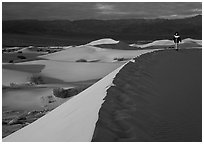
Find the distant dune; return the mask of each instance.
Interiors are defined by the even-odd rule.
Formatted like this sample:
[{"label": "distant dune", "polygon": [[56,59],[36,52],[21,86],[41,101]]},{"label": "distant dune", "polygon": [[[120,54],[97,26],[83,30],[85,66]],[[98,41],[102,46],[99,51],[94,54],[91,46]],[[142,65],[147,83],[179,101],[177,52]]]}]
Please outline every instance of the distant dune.
[{"label": "distant dune", "polygon": [[[134,47],[147,48],[153,47],[153,46],[158,48],[159,47],[164,47],[162,48],[168,47],[166,48],[173,47],[174,47],[175,44],[174,44],[173,40],[157,40],[150,43],[144,44],[131,44],[130,46]],[[197,40],[189,38],[185,38],[187,39],[183,39],[181,43],[179,43],[179,48],[184,48],[201,47],[202,45],[202,40]]]},{"label": "distant dune", "polygon": [[138,48],[130,46],[126,43],[121,41],[117,42],[119,43],[113,44],[106,44],[94,45],[101,48],[112,49],[127,50],[135,50]]},{"label": "distant dune", "polygon": [[94,45],[107,44],[117,44],[119,41],[114,40],[110,38],[103,38],[105,39],[101,39],[93,41],[87,44],[87,45],[96,46]]},{"label": "distant dune", "polygon": [[[39,56],[40,58],[57,61],[70,61],[74,62],[81,59],[86,60],[87,62],[96,60],[100,62],[113,62],[117,61],[116,59],[124,58],[125,59],[130,59],[135,57],[141,54],[145,53],[150,50],[142,49],[144,50],[136,50],[136,48],[131,48],[135,50],[124,50],[127,48],[123,47],[123,50],[121,46],[121,48],[122,50],[115,48],[117,49],[111,49],[101,48],[97,46],[83,45],[80,46],[72,47],[68,49],[58,52],[41,56]],[[102,45],[105,47],[108,45],[104,44]],[[115,46],[117,47],[116,44]]]},{"label": "distant dune", "polygon": [[92,141],[118,141],[129,142],[133,141],[137,142],[152,141],[162,141],[171,142],[178,141],[182,142],[187,141],[202,142],[202,53],[200,49],[186,49],[181,51],[170,50],[160,51],[142,55],[141,57],[137,58],[135,63],[130,63],[123,68],[116,76],[113,82],[116,85],[109,89],[105,101],[100,109],[99,116]]},{"label": "distant dune", "polygon": [[[125,63],[95,63],[75,62],[62,62],[58,61],[42,60],[38,60],[36,61],[25,62],[16,64],[9,65],[11,64],[6,65],[5,63],[4,67],[12,70],[16,68],[18,71],[27,72],[29,71],[29,73],[34,74],[40,75],[43,77],[48,77],[64,81],[65,82],[70,82],[85,81],[90,80],[99,79],[105,76],[120,66]],[[33,67],[39,67],[38,68],[40,72],[39,73],[35,73],[37,69],[29,69]],[[42,65],[43,69],[39,69]],[[12,82],[16,82],[14,78]],[[29,80],[28,76],[25,78]],[[4,74],[2,75],[7,75],[5,74]]]},{"label": "distant dune", "polygon": [[2,67],[2,85],[6,86],[10,86],[11,83],[24,83],[29,81],[29,77],[33,77],[31,76],[33,75],[27,72],[18,71],[14,70],[4,69]]},{"label": "distant dune", "polygon": [[136,50],[136,48],[128,45],[128,44],[122,41],[117,41],[113,39],[109,38],[104,38],[106,39],[101,39],[93,41],[85,45],[90,46],[94,46],[100,48],[110,49],[121,50]]},{"label": "distant dune", "polygon": [[[147,52],[154,51],[152,50],[127,50],[111,49],[101,48],[96,46],[86,45],[82,45],[80,46],[76,46],[70,47],[61,51],[49,54],[39,56],[35,59],[26,62],[22,62],[11,64],[3,64],[3,85],[10,85],[10,83],[20,83],[29,82],[31,75],[37,75],[50,78],[64,82],[71,82],[84,81],[102,78],[117,68],[129,60],[142,54]],[[117,41],[110,38],[102,39],[93,41],[92,45],[97,44],[106,45],[109,43],[116,43],[117,46]],[[19,53],[12,54],[14,53],[5,53],[3,59],[4,61],[13,59]],[[31,51],[27,47],[22,50]],[[124,43],[123,43],[122,47],[125,46],[131,47]],[[15,78],[15,73],[18,74],[19,78]],[[10,70],[8,74],[4,73],[9,69]],[[12,71],[13,75],[11,77],[9,76]],[[38,60],[40,59],[46,59],[44,60]],[[24,75],[25,71],[26,73],[25,77]]]}]

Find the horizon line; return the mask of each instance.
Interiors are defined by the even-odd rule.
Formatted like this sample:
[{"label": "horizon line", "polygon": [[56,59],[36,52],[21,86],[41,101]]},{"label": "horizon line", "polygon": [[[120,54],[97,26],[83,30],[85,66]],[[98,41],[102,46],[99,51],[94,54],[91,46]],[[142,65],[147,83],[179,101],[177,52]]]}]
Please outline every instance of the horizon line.
[{"label": "horizon line", "polygon": [[24,19],[2,19],[2,21],[71,21],[69,22],[80,21],[91,20],[104,21],[119,20],[154,20],[158,19],[167,20],[173,20],[184,19],[191,18],[199,16],[202,16],[202,14],[197,14],[197,15],[186,17],[180,18],[182,17],[178,18],[171,18],[159,17],[155,18],[157,17],[153,18],[130,18],[124,19],[126,18],[118,19],[120,18],[110,19],[93,19],[95,18],[91,19],[79,19],[75,20],[63,19],[26,19],[28,18]]}]

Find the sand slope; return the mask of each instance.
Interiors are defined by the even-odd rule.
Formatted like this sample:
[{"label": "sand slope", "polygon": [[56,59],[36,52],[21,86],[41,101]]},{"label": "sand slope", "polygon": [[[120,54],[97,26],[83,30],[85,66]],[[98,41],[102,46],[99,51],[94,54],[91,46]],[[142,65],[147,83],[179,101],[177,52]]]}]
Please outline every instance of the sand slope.
[{"label": "sand slope", "polygon": [[18,71],[6,69],[2,69],[2,85],[6,86],[10,86],[11,83],[24,83],[29,81],[29,79],[32,75],[32,74],[25,72]]},{"label": "sand slope", "polygon": [[[144,44],[132,44],[129,46],[144,48],[146,48],[154,46],[164,46],[162,47],[169,46],[174,46],[174,44],[173,40],[157,40],[150,43]],[[202,40],[197,40],[189,38],[186,38],[185,40],[184,38],[180,44],[179,43],[180,47],[184,48],[189,47],[198,47],[202,46]]]},{"label": "sand slope", "polygon": [[137,142],[152,141],[202,141],[202,55],[201,50],[197,49],[192,50],[181,50],[177,52],[174,50],[168,50],[156,52],[150,54],[146,54],[137,59],[135,63],[130,63],[124,67],[116,77],[113,82],[116,86],[110,88],[100,111],[93,138],[93,141],[124,141],[129,142],[133,141]]},{"label": "sand slope", "polygon": [[15,52],[29,53],[38,54],[47,54],[49,52],[41,52],[33,51],[31,50],[32,46],[28,46],[30,47],[26,47],[21,49]]},{"label": "sand slope", "polygon": [[136,50],[136,48],[128,45],[127,43],[120,41],[118,43],[112,44],[106,44],[94,45],[101,48],[110,49],[115,49],[118,50],[116,49],[120,50],[118,49],[125,50]]},{"label": "sand slope", "polygon": [[[84,91],[74,97],[51,112],[33,123],[14,133],[3,139],[3,141],[48,141],[53,142],[68,141],[91,141],[93,134],[96,122],[98,118],[98,113],[102,103],[104,102],[104,98],[106,95],[106,91],[111,85],[112,87],[112,82],[115,76],[120,70],[123,66],[127,64],[128,62],[122,65],[118,68],[93,85]],[[153,52],[150,50],[146,52]]]},{"label": "sand slope", "polygon": [[[28,68],[33,66],[40,65],[44,65],[44,67],[38,75],[40,75],[61,80],[65,82],[71,82],[84,81],[88,80],[99,79],[105,76],[117,68],[121,66],[125,62],[121,63],[96,63],[72,62],[53,61],[47,60],[39,60],[35,61],[32,61],[20,63],[13,65],[16,67],[21,67],[22,69],[19,68],[18,70],[27,71],[26,68],[27,70],[26,66],[30,66]],[[23,69],[22,67],[23,65]]]},{"label": "sand slope", "polygon": [[121,50],[105,49],[93,46],[81,45],[83,46],[74,47],[58,52],[51,54],[40,56],[42,58],[58,61],[75,61],[80,59],[84,59],[88,61],[92,61],[97,60],[101,62],[113,62],[114,60],[114,58],[128,58],[130,59],[135,57],[141,54],[148,52],[150,50]]},{"label": "sand slope", "polygon": [[25,127],[3,139],[3,141],[11,141],[15,142],[20,141],[36,141],[41,142],[46,141],[55,142],[78,141],[91,141],[96,121],[98,116],[98,112],[102,103],[103,103],[103,99],[106,95],[106,90],[111,84],[113,79],[118,72],[123,66],[122,66],[117,69],[95,84],[78,95],[74,97],[51,112],[33,123]]}]

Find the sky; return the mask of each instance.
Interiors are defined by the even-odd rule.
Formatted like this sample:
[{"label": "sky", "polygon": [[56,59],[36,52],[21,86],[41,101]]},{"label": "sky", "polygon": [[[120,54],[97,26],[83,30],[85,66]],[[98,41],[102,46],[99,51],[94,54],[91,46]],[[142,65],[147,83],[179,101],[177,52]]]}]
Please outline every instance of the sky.
[{"label": "sky", "polygon": [[18,2],[3,2],[2,7],[2,19],[5,20],[28,19],[49,20],[60,20],[58,19],[67,20],[95,19],[109,20],[110,19],[134,19],[143,18],[147,19],[162,18],[173,19],[189,17],[197,15],[202,13],[202,3],[200,2],[168,2],[75,2]]}]

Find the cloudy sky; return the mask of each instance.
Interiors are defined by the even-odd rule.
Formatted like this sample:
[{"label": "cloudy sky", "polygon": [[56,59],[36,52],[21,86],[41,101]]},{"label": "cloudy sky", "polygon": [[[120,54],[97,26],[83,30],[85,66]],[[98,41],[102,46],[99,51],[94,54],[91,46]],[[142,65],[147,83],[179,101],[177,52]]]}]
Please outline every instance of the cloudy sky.
[{"label": "cloudy sky", "polygon": [[3,20],[24,19],[34,19],[45,20],[66,19],[70,20],[89,19],[118,19],[141,18],[167,18],[171,19],[178,18],[182,18],[196,15],[202,13],[202,2],[189,2],[175,3],[160,2],[162,3],[156,2],[141,2],[129,3],[131,2],[126,3],[122,2],[102,3],[96,2],[88,3],[77,2],[79,3],[63,2],[34,2],[16,2],[3,2],[2,9],[2,16]]}]

